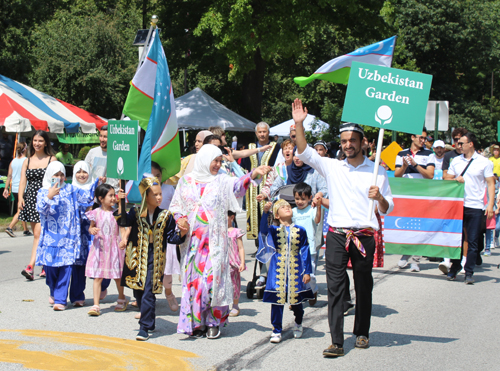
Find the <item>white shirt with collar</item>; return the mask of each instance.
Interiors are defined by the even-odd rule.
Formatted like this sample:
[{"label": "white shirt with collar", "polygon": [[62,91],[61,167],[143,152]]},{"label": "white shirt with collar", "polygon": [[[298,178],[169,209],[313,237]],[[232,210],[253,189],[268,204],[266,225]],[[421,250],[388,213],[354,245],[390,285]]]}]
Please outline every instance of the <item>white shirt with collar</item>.
[{"label": "white shirt with collar", "polygon": [[[472,162],[463,176],[465,184],[464,207],[479,209],[483,209],[484,205],[484,199],[485,189],[487,185],[486,178],[493,177],[493,166],[492,162],[475,152],[472,157],[473,161]],[[463,172],[470,160],[465,158],[463,154],[453,159],[448,170],[448,174],[457,177]]]},{"label": "white shirt with collar", "polygon": [[[369,207],[369,201],[368,194],[371,184],[374,167],[374,163],[364,156],[364,162],[355,168],[349,164],[347,160],[340,160],[322,157],[313,149],[308,146],[303,153],[299,154],[297,150],[296,156],[301,160],[315,169],[321,175],[326,179],[327,183],[331,212],[329,212],[327,221],[330,226],[338,228],[365,228],[369,227],[378,230],[379,226],[374,212],[370,220],[366,220]],[[376,184],[379,188],[381,193],[387,201],[389,205],[388,210],[380,215],[385,215],[389,213],[393,210],[394,206],[393,198],[388,179],[385,169],[380,166]],[[378,205],[377,200],[374,205]]]}]

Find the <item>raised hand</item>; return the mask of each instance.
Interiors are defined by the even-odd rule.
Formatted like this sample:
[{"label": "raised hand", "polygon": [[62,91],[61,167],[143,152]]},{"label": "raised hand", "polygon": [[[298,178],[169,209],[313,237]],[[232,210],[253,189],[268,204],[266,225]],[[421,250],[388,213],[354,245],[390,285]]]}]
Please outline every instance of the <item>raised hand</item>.
[{"label": "raised hand", "polygon": [[260,178],[268,173],[272,170],[272,167],[263,165],[258,167],[254,170],[253,171],[252,175],[252,179]]},{"label": "raised hand", "polygon": [[223,155],[224,159],[229,162],[234,162],[235,160],[232,153],[231,149],[228,147],[224,147],[228,153],[227,155]]},{"label": "raised hand", "polygon": [[264,207],[263,210],[266,213],[268,213],[272,206],[272,202],[267,202]]},{"label": "raised hand", "polygon": [[292,104],[292,116],[295,123],[303,123],[307,116],[308,112],[306,107],[303,107],[302,102],[299,98],[296,98]]}]

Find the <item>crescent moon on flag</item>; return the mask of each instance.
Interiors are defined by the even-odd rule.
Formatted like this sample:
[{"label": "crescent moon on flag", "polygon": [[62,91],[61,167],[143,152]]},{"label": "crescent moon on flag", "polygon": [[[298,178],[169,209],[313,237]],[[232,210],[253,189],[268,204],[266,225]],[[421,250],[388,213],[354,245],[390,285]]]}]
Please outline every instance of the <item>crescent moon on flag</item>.
[{"label": "crescent moon on flag", "polygon": [[402,229],[402,227],[401,227],[397,224],[398,222],[401,218],[397,218],[395,221],[395,226],[398,228]]},{"label": "crescent moon on flag", "polygon": [[384,44],[383,42],[380,42],[378,47],[372,51],[379,51],[383,48]]}]

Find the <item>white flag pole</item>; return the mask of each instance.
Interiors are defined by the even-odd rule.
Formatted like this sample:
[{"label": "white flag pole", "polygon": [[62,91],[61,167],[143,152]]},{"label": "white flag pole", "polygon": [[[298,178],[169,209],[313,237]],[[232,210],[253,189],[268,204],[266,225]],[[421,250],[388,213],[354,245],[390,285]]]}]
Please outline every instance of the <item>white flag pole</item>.
[{"label": "white flag pole", "polygon": [[[376,151],[375,165],[373,173],[371,185],[376,185],[378,175],[380,160],[383,141],[384,133],[385,130],[382,127],[379,131],[379,133]],[[371,221],[373,215],[374,209],[374,200],[370,199],[367,218],[368,216],[368,221]]]}]

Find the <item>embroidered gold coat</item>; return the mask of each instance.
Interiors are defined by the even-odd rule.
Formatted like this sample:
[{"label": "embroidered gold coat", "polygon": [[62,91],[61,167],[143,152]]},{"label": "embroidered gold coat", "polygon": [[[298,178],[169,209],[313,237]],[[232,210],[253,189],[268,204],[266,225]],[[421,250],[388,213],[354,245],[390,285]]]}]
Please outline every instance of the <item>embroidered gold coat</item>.
[{"label": "embroidered gold coat", "polygon": [[[165,267],[165,255],[167,243],[176,244],[180,244],[184,242],[185,237],[181,237],[176,230],[176,224],[173,215],[167,210],[163,210],[157,207],[153,215],[153,222],[152,226],[146,218],[141,218],[137,212],[136,208],[132,208],[127,215],[127,224],[131,229],[129,240],[126,250],[124,266],[121,280],[121,284],[135,290],[144,290],[148,267],[148,261],[152,266],[153,271],[152,280],[152,290],[154,294],[160,294],[163,290],[163,285],[162,281]],[[149,242],[149,236],[150,230],[153,236],[153,260],[148,256]]]},{"label": "embroidered gold coat", "polygon": [[303,284],[303,275],[312,273],[311,259],[306,231],[303,227],[295,225],[287,226],[267,226],[267,213],[264,213],[261,221],[260,232],[261,243],[256,256],[258,260],[264,263],[269,262],[269,267],[266,286],[264,293],[263,300],[265,302],[282,305],[287,304],[294,305],[299,304],[307,300],[315,299],[309,284]]}]

